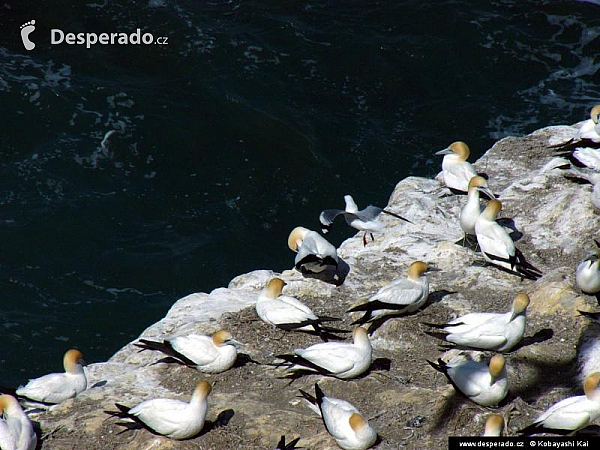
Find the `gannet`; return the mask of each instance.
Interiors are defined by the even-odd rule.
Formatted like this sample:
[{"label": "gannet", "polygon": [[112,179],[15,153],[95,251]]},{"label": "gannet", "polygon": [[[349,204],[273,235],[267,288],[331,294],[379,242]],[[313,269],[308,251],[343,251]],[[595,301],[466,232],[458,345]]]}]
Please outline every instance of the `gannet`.
[{"label": "gannet", "polygon": [[465,360],[453,363],[446,363],[440,358],[437,364],[427,360],[432,367],[444,374],[456,390],[477,404],[484,406],[495,406],[506,397],[508,390],[508,380],[505,365],[505,360],[503,356],[498,354],[494,356],[490,359],[489,365],[471,360]]},{"label": "gannet", "polygon": [[395,280],[383,286],[377,293],[370,297],[366,303],[351,308],[348,312],[362,311],[366,311],[364,315],[352,324],[362,324],[373,321],[383,316],[391,314],[403,314],[412,312],[417,310],[426,302],[429,292],[429,284],[426,272],[440,269],[430,266],[426,263],[421,261],[415,261],[409,266],[407,278]]},{"label": "gannet", "polygon": [[305,399],[309,402],[309,406],[322,417],[325,427],[328,432],[335,440],[339,447],[346,450],[364,450],[369,448],[374,445],[377,439],[377,433],[362,416],[355,406],[344,400],[325,396],[318,384],[315,384],[315,397],[301,390],[299,391]]},{"label": "gannet", "polygon": [[463,141],[458,141],[453,143],[447,148],[435,153],[437,155],[445,155],[442,162],[442,174],[445,185],[452,190],[462,193],[467,193],[469,182],[473,176],[477,176],[477,173],[471,164],[467,160],[470,154],[470,149]]},{"label": "gannet", "polygon": [[468,187],[468,194],[467,201],[461,210],[459,217],[459,222],[462,229],[466,235],[475,235],[475,224],[481,213],[484,209],[480,203],[480,199],[479,192],[482,192],[491,199],[495,199],[495,197],[488,187],[487,182],[482,176],[473,176],[469,182]]},{"label": "gannet", "polygon": [[483,436],[501,436],[505,425],[503,416],[499,414],[491,414],[486,420]]},{"label": "gannet", "polygon": [[295,298],[288,296],[282,295],[282,290],[286,283],[281,278],[272,278],[261,292],[258,297],[256,304],[256,311],[258,315],[265,323],[287,330],[312,331],[318,334],[322,337],[327,337],[327,333],[332,332],[345,332],[345,330],[341,330],[329,327],[323,326],[323,322],[341,320],[336,318],[315,315],[311,309]]},{"label": "gannet", "polygon": [[279,441],[275,450],[295,450],[300,448],[301,447],[296,447],[296,445],[300,439],[301,438],[297,438],[293,440],[286,444],[285,435],[282,435]]},{"label": "gannet", "polygon": [[485,260],[494,265],[503,268],[512,273],[528,279],[536,279],[541,276],[541,272],[526,261],[523,255],[515,246],[512,239],[503,227],[496,222],[496,217],[502,207],[500,200],[490,200],[484,210],[478,218],[475,224],[475,232],[478,243]]},{"label": "gannet", "polygon": [[7,424],[3,418],[3,409],[0,405],[0,449],[12,450],[16,448],[15,438],[13,436]]},{"label": "gannet", "polygon": [[590,111],[590,119],[583,122],[575,136],[566,142],[549,146],[552,148],[556,148],[560,150],[577,147],[593,146],[596,144],[600,143],[600,126],[599,122],[600,114],[600,105],[594,105]]},{"label": "gannet", "polygon": [[369,205],[364,209],[359,211],[357,206],[353,199],[349,194],[344,196],[346,206],[345,210],[331,209],[322,211],[319,218],[321,225],[323,234],[327,234],[330,230],[333,222],[339,215],[343,215],[348,225],[360,231],[364,231],[363,240],[365,247],[367,242],[366,237],[368,232],[373,240],[373,233],[382,231],[384,224],[376,220],[381,213],[387,214],[407,222],[412,223],[407,219],[387,210],[375,206]]},{"label": "gannet", "polygon": [[526,318],[526,310],[530,301],[529,296],[524,293],[518,293],[514,299],[511,310],[506,313],[471,313],[455,319],[445,324],[440,325],[425,323],[425,325],[437,328],[441,328],[444,332],[424,332],[427,334],[454,344],[462,348],[486,350],[492,350],[500,352],[506,352],[512,349],[522,338],[525,330]]},{"label": "gannet", "polygon": [[37,436],[33,428],[31,421],[25,413],[16,399],[9,395],[0,395],[0,449],[5,450],[34,450],[37,445]]},{"label": "gannet", "polygon": [[529,435],[539,433],[544,433],[567,434],[585,427],[591,424],[594,420],[600,416],[600,389],[597,388],[600,381],[600,372],[595,372],[586,377],[584,384],[584,395],[570,397],[557,403],[552,406],[541,415],[529,426],[519,431],[519,433]]},{"label": "gannet", "polygon": [[296,349],[293,355],[278,355],[277,358],[283,360],[278,366],[284,366],[295,375],[300,375],[304,372],[316,372],[342,379],[350,379],[359,376],[369,368],[372,358],[372,348],[366,330],[358,326],[353,332],[353,343],[339,342],[328,342],[316,344],[305,349]]},{"label": "gannet", "polygon": [[78,350],[74,349],[70,349],[65,354],[63,360],[65,373],[54,373],[43,376],[36,379],[32,379],[24,386],[19,387],[16,391],[17,396],[36,402],[48,404],[57,404],[74,397],[83,391],[87,388],[87,381],[83,367],[82,353]]},{"label": "gannet", "polygon": [[584,292],[590,294],[597,294],[600,290],[600,249],[596,248],[589,251],[585,259],[578,264],[576,271],[576,282],[579,288]]},{"label": "gannet", "polygon": [[323,271],[328,267],[338,268],[338,257],[336,248],[318,233],[307,229],[303,227],[296,227],[291,232],[288,239],[288,245],[291,250],[297,253],[295,260],[295,268],[303,273],[319,273]]},{"label": "gannet", "polygon": [[207,398],[212,389],[211,384],[206,379],[198,382],[189,403],[173,399],[154,399],[145,401],[132,408],[116,403],[114,404],[120,411],[104,411],[112,416],[130,420],[154,433],[162,435],[172,439],[181,440],[191,438],[199,434],[204,426],[207,409]]},{"label": "gannet", "polygon": [[157,350],[179,360],[184,364],[206,373],[219,373],[230,369],[235,363],[237,356],[237,352],[236,345],[240,345],[227,330],[219,330],[211,336],[196,334],[192,334],[185,336],[180,336],[161,342],[152,341],[144,339],[140,339],[139,343],[133,344],[144,350]]}]

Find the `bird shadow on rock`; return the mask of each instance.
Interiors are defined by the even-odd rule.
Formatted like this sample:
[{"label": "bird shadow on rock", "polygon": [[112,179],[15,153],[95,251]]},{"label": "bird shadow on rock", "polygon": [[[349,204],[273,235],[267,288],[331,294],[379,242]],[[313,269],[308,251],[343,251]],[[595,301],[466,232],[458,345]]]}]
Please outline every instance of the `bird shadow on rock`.
[{"label": "bird shadow on rock", "polygon": [[[444,289],[430,293],[427,302],[423,305],[417,310],[412,312],[404,313],[390,314],[377,319],[371,322],[369,326],[367,331],[369,336],[372,336],[376,330],[380,328],[384,323],[391,319],[412,316],[421,312],[431,305],[439,302],[447,295],[458,293],[454,291],[449,291]],[[368,312],[365,314],[369,314]],[[355,321],[356,323],[359,321]]]},{"label": "bird shadow on rock", "polygon": [[350,271],[350,267],[342,258],[338,257],[338,267],[334,268],[331,266],[326,267],[326,269],[319,273],[315,273],[304,271],[300,271],[304,278],[313,278],[337,286],[341,286],[344,282],[346,278]]},{"label": "bird shadow on rock", "polygon": [[574,435],[575,436],[600,436],[600,425],[590,425],[586,427],[577,431]]},{"label": "bird shadow on rock", "polygon": [[535,344],[544,342],[552,338],[554,334],[553,330],[548,328],[544,328],[535,333],[533,336],[527,336],[523,338],[518,344],[509,351],[504,353],[509,354],[514,353],[520,349],[527,346]]},{"label": "bird shadow on rock", "polygon": [[553,363],[524,358],[516,355],[511,359],[511,363],[516,366],[518,364],[528,367],[536,374],[525,383],[511,386],[509,394],[513,400],[518,397],[528,401],[544,396],[547,392],[559,387],[567,388],[573,393],[570,395],[581,395],[582,387],[577,381],[575,376],[576,368],[576,357],[566,361]]},{"label": "bird shadow on rock", "polygon": [[523,234],[517,229],[513,219],[511,218],[499,218],[495,221],[503,227],[512,230],[509,234],[514,243],[522,238]]},{"label": "bird shadow on rock", "polygon": [[233,366],[234,368],[238,368],[243,367],[250,363],[253,364],[261,365],[261,363],[253,359],[250,355],[243,353],[238,353],[237,356],[236,360]]}]

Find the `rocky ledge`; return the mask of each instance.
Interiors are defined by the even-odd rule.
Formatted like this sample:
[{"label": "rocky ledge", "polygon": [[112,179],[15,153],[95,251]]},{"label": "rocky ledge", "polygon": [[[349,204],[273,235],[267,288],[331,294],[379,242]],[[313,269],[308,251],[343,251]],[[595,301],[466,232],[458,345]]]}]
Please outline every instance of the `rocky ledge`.
[{"label": "rocky ledge", "polygon": [[[346,381],[313,375],[290,382],[274,367],[246,362],[222,374],[206,375],[186,366],[162,363],[157,352],[140,352],[130,342],[107,362],[87,366],[90,389],[49,411],[31,416],[42,430],[42,449],[273,449],[282,433],[290,439],[301,437],[299,445],[312,449],[338,448],[319,419],[298,397],[298,388],[311,392],[317,380],[327,395],[346,399],[358,407],[382,437],[377,449],[446,449],[448,435],[480,436],[489,410],[476,405],[455,394],[443,375],[434,371],[426,362],[442,356],[437,340],[424,334],[421,322],[440,323],[468,312],[483,311],[507,312],[516,293],[527,292],[531,299],[527,319],[526,337],[547,329],[554,332],[550,339],[522,347],[506,356],[510,388],[509,395],[497,410],[506,417],[509,435],[529,424],[540,412],[559,399],[582,393],[578,350],[583,340],[594,342],[597,331],[576,310],[597,310],[596,298],[580,294],[575,285],[574,269],[592,245],[600,223],[590,201],[591,187],[572,183],[556,167],[564,163],[546,144],[566,140],[575,134],[576,127],[548,127],[525,137],[501,139],[476,164],[477,170],[488,174],[490,187],[503,201],[502,217],[513,219],[518,245],[530,262],[545,273],[538,281],[525,280],[482,264],[482,256],[455,243],[463,238],[457,215],[466,198],[449,195],[439,180],[411,177],[404,179],[396,187],[387,206],[413,221],[413,225],[385,216],[386,229],[364,248],[360,233],[342,243],[338,253],[350,269],[340,287],[316,278],[305,278],[295,270],[282,273],[287,285],[284,292],[306,302],[317,314],[344,317],[343,325],[349,328],[353,319],[344,311],[391,280],[405,276],[409,264],[417,259],[436,264],[441,271],[430,275],[431,293],[428,303],[416,314],[388,320],[372,334],[375,364],[362,378]],[[258,292],[275,273],[260,269],[233,279],[228,287],[190,295],[176,302],[164,319],[148,328],[141,336],[150,339],[161,339],[194,332],[207,334],[223,327],[244,344],[243,352],[262,363],[271,363],[276,355],[318,342],[314,336],[275,330],[261,322],[253,311]],[[197,380],[205,378],[215,386],[209,400],[208,420],[227,418],[228,422],[192,440],[177,442],[144,431],[125,431],[104,413],[116,401],[132,406],[145,399],[161,397],[189,399]]]}]

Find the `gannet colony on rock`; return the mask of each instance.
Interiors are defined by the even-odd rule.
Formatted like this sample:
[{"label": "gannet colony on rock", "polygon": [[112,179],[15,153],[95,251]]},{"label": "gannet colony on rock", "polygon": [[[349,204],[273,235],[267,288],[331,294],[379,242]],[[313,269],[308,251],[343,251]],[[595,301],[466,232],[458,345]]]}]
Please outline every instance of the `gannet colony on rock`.
[{"label": "gannet colony on rock", "polygon": [[[600,328],[596,296],[597,257],[594,240],[600,238],[600,215],[594,205],[591,185],[571,182],[577,143],[595,145],[599,111],[593,110],[591,118],[582,125],[549,127],[520,138],[508,137],[498,142],[477,161],[467,162],[469,147],[460,141],[438,153],[445,156],[443,171],[434,179],[409,177],[399,182],[385,208],[369,207],[360,211],[349,194],[345,210],[326,210],[339,200],[323,197],[321,224],[327,229],[340,214],[359,232],[336,248],[314,231],[288,223],[287,230],[294,230],[287,242],[269,242],[269,246],[290,254],[290,269],[278,274],[267,268],[238,276],[227,287],[190,295],[177,301],[165,317],[105,362],[86,366],[87,389],[47,410],[29,412],[29,417],[40,425],[41,449],[87,448],[108,449],[172,448],[174,438],[181,449],[368,448],[446,449],[448,436],[515,435],[520,432],[577,430],[599,422],[600,408],[597,397],[600,363]],[[189,349],[191,336],[200,336],[217,360],[219,352],[228,351],[229,358],[215,369],[201,372],[203,362]],[[335,328],[353,330],[352,322],[365,323],[350,336],[338,332],[323,343],[323,322],[336,317]],[[170,407],[186,412],[182,423],[171,424]],[[573,409],[583,418],[566,422],[560,417]],[[480,249],[466,243],[465,233],[477,237]],[[301,397],[299,389],[323,418],[319,419]],[[319,217],[307,217],[306,224],[314,228]],[[135,430],[116,424],[120,416]],[[5,424],[0,422],[0,431],[10,441]],[[427,277],[428,268],[440,269]],[[117,420],[103,413],[112,410]],[[383,210],[411,221],[399,220]]]}]

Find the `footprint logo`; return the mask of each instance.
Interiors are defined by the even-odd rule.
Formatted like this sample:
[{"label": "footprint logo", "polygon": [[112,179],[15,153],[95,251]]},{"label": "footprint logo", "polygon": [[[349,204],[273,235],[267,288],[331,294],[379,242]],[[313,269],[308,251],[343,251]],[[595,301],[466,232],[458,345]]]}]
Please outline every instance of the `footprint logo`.
[{"label": "footprint logo", "polygon": [[35,20],[31,20],[30,22],[27,22],[21,25],[21,35],[24,47],[27,51],[35,49],[35,44],[29,39],[29,35],[35,30]]}]

